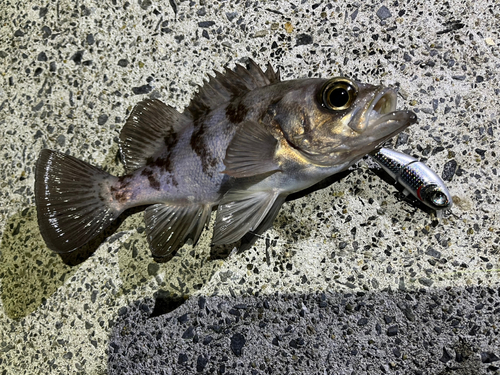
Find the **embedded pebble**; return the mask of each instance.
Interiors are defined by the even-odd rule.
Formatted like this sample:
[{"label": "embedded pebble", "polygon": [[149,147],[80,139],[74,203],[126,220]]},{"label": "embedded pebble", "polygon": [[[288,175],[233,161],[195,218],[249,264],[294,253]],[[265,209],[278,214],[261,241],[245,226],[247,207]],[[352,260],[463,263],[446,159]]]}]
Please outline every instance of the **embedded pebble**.
[{"label": "embedded pebble", "polygon": [[230,347],[235,356],[239,356],[238,357],[242,355],[242,350],[245,344],[246,340],[244,335],[240,333],[236,332],[231,338],[231,342]]},{"label": "embedded pebble", "polygon": [[443,168],[443,171],[441,176],[444,181],[451,181],[456,171],[457,167],[457,162],[454,160],[450,160],[445,163],[445,164]]},{"label": "embedded pebble", "polygon": [[135,95],[139,95],[146,94],[152,91],[153,89],[153,87],[151,85],[147,84],[142,86],[136,87],[132,87],[132,91]]},{"label": "embedded pebble", "polygon": [[313,43],[313,39],[311,35],[305,34],[301,34],[297,36],[297,46],[304,45],[312,44]]},{"label": "embedded pebble", "polygon": [[384,20],[391,17],[392,15],[388,8],[385,6],[381,6],[376,13],[378,17],[382,20]]},{"label": "embedded pebble", "polygon": [[107,121],[109,117],[109,116],[105,114],[101,114],[98,118],[98,125],[104,125]]}]

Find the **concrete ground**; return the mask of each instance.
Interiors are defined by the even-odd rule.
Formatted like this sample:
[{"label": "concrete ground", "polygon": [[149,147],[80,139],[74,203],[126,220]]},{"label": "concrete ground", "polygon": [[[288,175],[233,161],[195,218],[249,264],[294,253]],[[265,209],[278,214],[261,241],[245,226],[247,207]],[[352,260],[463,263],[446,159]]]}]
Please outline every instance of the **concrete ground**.
[{"label": "concrete ground", "polygon": [[[500,374],[500,253],[498,151],[500,7],[496,1],[401,2],[213,1],[93,1],[89,0],[48,2],[4,0],[0,6],[0,374],[9,374],[405,374]],[[399,108],[411,108],[421,120],[392,142],[397,149],[423,160],[447,182],[455,204],[443,219],[401,197],[397,187],[384,180],[369,161],[361,161],[353,172],[285,203],[275,223],[252,248],[241,253],[214,252],[210,247],[211,232],[206,230],[196,248],[186,246],[167,264],[153,262],[145,238],[142,214],[128,216],[94,252],[63,259],[46,248],[38,230],[33,192],[34,166],[40,149],[48,148],[66,152],[120,175],[124,171],[117,158],[119,132],[133,105],[144,98],[159,98],[182,111],[207,75],[248,59],[280,68],[283,78],[350,76],[360,81],[400,87]]]}]

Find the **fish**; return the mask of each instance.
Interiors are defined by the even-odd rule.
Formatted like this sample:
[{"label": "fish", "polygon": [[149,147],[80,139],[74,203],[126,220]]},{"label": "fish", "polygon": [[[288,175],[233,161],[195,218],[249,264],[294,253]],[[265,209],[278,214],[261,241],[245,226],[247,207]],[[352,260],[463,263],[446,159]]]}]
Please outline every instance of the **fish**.
[{"label": "fish", "polygon": [[411,156],[401,152],[388,148],[382,147],[369,154],[374,161],[398,183],[404,187],[406,195],[411,194],[424,204],[437,212],[438,217],[442,217],[442,210],[449,209],[452,207],[453,201],[450,193],[445,183],[435,172],[422,162]]},{"label": "fish", "polygon": [[35,201],[40,232],[48,248],[62,254],[76,250],[99,235],[125,211],[133,207],[144,206],[145,231],[153,258],[158,262],[168,261],[190,238],[194,247],[203,231],[208,226],[212,210],[216,210],[211,243],[215,246],[236,243],[246,234],[256,231],[261,233],[270,227],[288,195],[307,188],[330,176],[346,169],[383,143],[417,121],[417,116],[409,110],[396,110],[397,96],[393,88],[362,83],[346,77],[281,80],[280,72],[268,64],[264,71],[250,58],[245,66],[236,63],[236,67],[208,77],[182,113],[157,99],[145,99],[136,104],[125,123],[119,137],[121,158],[125,167],[124,176],[114,176],[93,165],[67,154],[47,149],[41,150],[35,169]]}]

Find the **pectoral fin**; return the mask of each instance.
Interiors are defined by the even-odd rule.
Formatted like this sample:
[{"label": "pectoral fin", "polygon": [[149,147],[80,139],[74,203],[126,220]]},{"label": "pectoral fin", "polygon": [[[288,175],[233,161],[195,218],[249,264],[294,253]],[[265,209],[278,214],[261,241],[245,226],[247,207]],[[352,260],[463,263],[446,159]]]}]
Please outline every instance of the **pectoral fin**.
[{"label": "pectoral fin", "polygon": [[265,217],[261,222],[256,229],[252,230],[252,232],[245,234],[242,238],[241,244],[238,250],[240,252],[244,251],[252,247],[253,245],[260,236],[271,227],[279,212],[281,207],[285,201],[287,197],[286,195],[280,195],[275,201],[273,205]]},{"label": "pectoral fin", "polygon": [[264,191],[230,190],[224,196],[218,207],[217,214],[212,243],[216,245],[231,243],[236,242],[248,232],[256,229],[269,212],[280,193],[278,190]]},{"label": "pectoral fin", "polygon": [[277,140],[270,134],[262,123],[251,121],[247,121],[242,123],[230,143],[226,151],[224,162],[226,169],[222,172],[236,178],[247,177],[262,174],[273,173],[281,170],[279,164],[274,160],[277,143]]},{"label": "pectoral fin", "polygon": [[154,258],[167,258],[164,260],[169,260],[172,255],[183,245],[187,238],[191,236],[196,243],[206,222],[209,217],[211,207],[207,205],[177,205],[156,204],[148,207],[145,211],[145,218],[147,238]]}]

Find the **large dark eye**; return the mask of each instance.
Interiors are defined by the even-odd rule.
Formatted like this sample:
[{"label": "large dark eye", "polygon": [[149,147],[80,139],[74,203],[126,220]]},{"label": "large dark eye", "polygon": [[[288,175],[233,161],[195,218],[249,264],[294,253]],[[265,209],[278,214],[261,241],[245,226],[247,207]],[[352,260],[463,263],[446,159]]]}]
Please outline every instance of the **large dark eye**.
[{"label": "large dark eye", "polygon": [[357,85],[352,81],[346,78],[338,77],[330,80],[324,85],[321,91],[321,99],[324,106],[331,110],[337,111],[344,110],[350,107],[356,98],[358,93]]}]

